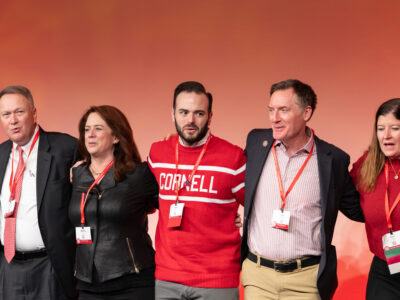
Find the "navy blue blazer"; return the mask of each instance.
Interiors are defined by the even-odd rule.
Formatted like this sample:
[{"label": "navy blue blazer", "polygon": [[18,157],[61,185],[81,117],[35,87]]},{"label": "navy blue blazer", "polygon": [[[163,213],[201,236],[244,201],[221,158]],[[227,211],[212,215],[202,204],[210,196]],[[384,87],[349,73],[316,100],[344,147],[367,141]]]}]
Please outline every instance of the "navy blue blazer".
[{"label": "navy blue blazer", "polygon": [[[357,221],[363,221],[364,219],[359,200],[359,195],[353,183],[349,174],[348,169],[350,158],[345,152],[331,144],[324,141],[315,136],[315,142],[317,153],[317,157],[320,182],[322,218],[321,234],[322,244],[322,252],[318,274],[317,286],[322,300],[327,300],[332,298],[338,284],[337,275],[337,259],[335,247],[331,244],[337,216],[339,210],[345,215],[351,219]],[[267,157],[274,142],[271,129],[254,129],[248,134],[245,152],[247,156],[246,174],[245,181],[245,196],[244,219],[243,236],[241,250],[241,257],[242,261],[246,258],[249,250],[247,244],[249,219],[250,219],[256,191],[260,176],[264,166]]]}]

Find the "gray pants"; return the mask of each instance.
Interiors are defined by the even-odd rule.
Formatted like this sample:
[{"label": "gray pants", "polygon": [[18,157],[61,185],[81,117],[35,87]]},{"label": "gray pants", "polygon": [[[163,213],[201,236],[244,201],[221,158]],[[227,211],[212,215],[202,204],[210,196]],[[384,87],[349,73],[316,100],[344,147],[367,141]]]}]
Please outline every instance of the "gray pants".
[{"label": "gray pants", "polygon": [[7,263],[2,252],[0,252],[0,300],[64,300],[68,299],[65,295],[57,279],[48,256],[44,257],[25,260],[18,260],[14,259],[10,264]]},{"label": "gray pants", "polygon": [[239,298],[238,288],[202,288],[192,287],[176,283],[166,281],[156,280],[156,289],[155,293],[156,295],[155,299],[158,300],[238,300]]}]

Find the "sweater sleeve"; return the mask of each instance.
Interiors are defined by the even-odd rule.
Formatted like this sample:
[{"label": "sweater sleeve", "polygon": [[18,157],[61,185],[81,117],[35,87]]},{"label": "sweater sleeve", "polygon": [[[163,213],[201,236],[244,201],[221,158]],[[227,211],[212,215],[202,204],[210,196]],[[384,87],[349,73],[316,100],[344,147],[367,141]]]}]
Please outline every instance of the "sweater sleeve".
[{"label": "sweater sleeve", "polygon": [[366,158],[367,154],[367,152],[365,152],[357,161],[353,163],[350,173],[350,175],[352,179],[355,186],[357,186],[359,182],[359,173],[363,163]]},{"label": "sweater sleeve", "polygon": [[242,205],[244,205],[244,189],[245,185],[244,181],[245,177],[246,159],[245,155],[242,149],[240,149],[240,150],[235,163],[235,172],[232,179],[232,193],[234,194],[236,201]]}]

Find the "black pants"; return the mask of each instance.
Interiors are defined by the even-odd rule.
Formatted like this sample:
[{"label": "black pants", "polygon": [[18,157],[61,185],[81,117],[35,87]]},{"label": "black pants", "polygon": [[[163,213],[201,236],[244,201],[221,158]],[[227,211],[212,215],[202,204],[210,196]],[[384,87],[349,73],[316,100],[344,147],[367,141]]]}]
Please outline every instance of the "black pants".
[{"label": "black pants", "polygon": [[366,300],[400,300],[400,273],[395,274],[391,275],[388,268],[386,261],[384,261],[375,256],[374,257],[371,266],[368,279],[367,287],[367,291]]},{"label": "black pants", "polygon": [[154,286],[147,286],[145,287],[139,287],[126,289],[119,291],[100,293],[94,293],[81,290],[79,292],[79,300],[137,300],[155,300],[155,290]]},{"label": "black pants", "polygon": [[0,253],[0,300],[62,300],[67,299],[60,284],[57,279],[48,256],[24,260],[13,259],[9,265],[5,259],[3,253]]}]

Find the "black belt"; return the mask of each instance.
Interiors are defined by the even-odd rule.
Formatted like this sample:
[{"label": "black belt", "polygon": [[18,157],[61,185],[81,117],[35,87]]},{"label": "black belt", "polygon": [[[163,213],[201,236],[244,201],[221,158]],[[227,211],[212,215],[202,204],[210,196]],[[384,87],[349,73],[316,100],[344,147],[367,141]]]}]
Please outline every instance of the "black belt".
[{"label": "black belt", "polygon": [[[297,260],[292,260],[284,262],[274,261],[273,261],[260,257],[260,265],[271,268],[278,272],[291,272],[297,269],[303,268],[314,265],[318,264],[320,261],[320,256],[310,256],[302,258],[301,258]],[[247,256],[247,258],[253,262],[257,263],[258,259],[257,255],[253,254],[254,253],[249,252]]]},{"label": "black belt", "polygon": [[[46,249],[39,249],[41,250],[27,251],[16,251],[13,259],[20,260],[26,260],[43,257],[47,256],[47,252]],[[4,246],[0,244],[0,252],[4,252]]]},{"label": "black belt", "polygon": [[27,260],[31,259],[44,257],[47,256],[47,252],[46,249],[39,249],[41,250],[30,251],[26,251],[20,252],[22,251],[16,251],[15,254],[14,259],[17,260]]}]

